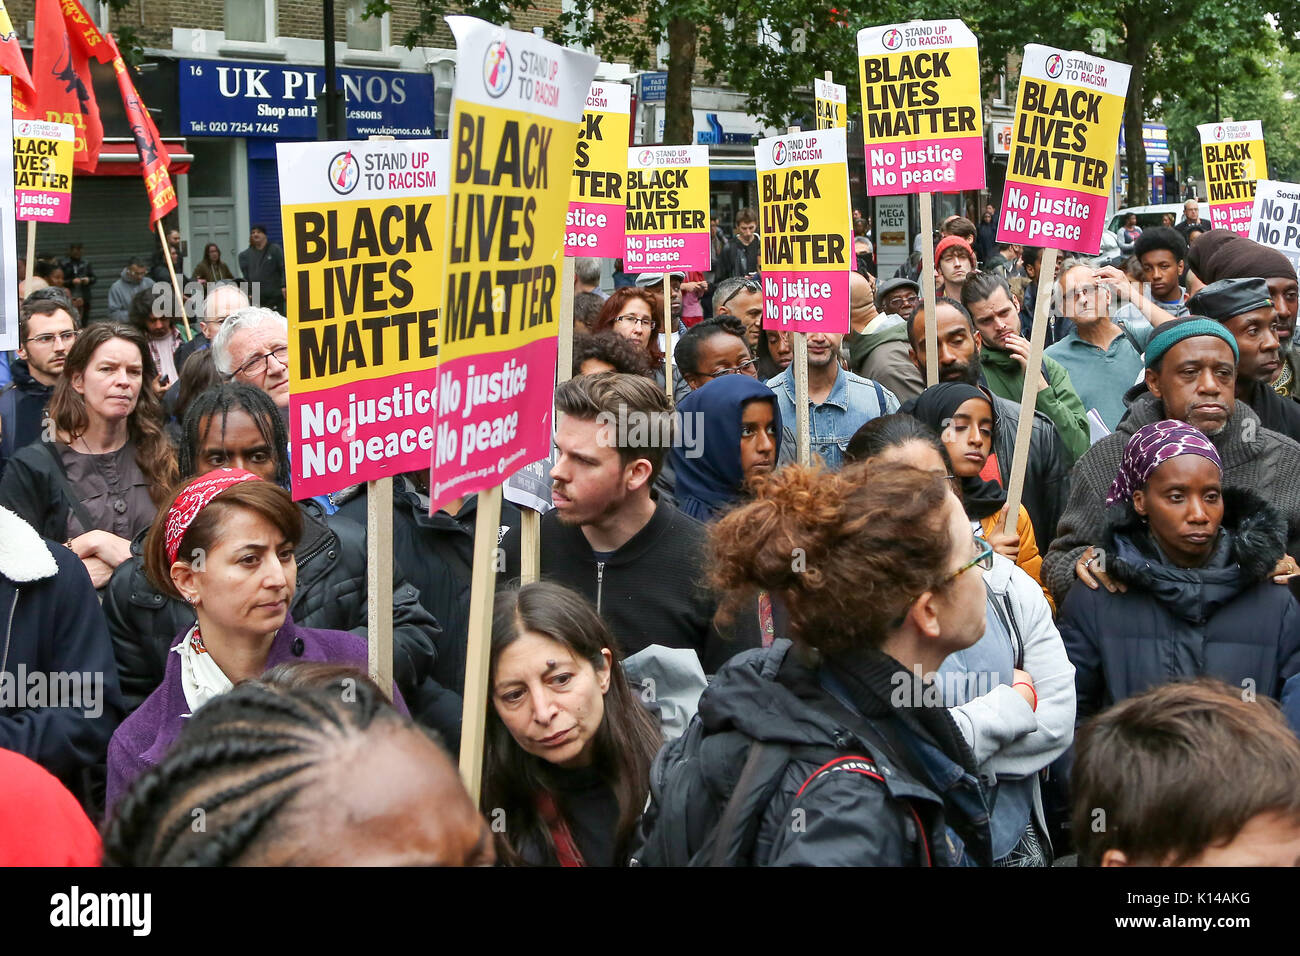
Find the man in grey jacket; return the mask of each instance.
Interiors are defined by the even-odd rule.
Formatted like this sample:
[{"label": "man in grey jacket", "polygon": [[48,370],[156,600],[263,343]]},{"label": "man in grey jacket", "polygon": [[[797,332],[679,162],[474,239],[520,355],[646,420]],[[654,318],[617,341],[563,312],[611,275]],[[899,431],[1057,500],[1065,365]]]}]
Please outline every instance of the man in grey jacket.
[{"label": "man in grey jacket", "polygon": [[1262,427],[1254,410],[1234,397],[1238,351],[1234,338],[1217,322],[1196,317],[1163,325],[1147,345],[1145,382],[1126,394],[1128,412],[1114,433],[1099,440],[1075,465],[1071,477],[1069,498],[1050,549],[1044,556],[1042,579],[1061,606],[1076,577],[1092,589],[1102,585],[1113,592],[1118,587],[1105,572],[1104,556],[1098,551],[1106,521],[1105,498],[1118,471],[1128,439],[1141,427],[1165,419],[1183,420],[1206,434],[1217,448],[1223,464],[1223,484],[1251,489],[1273,505],[1288,521],[1288,555],[1300,554],[1300,443]]},{"label": "man in grey jacket", "polygon": [[110,288],[108,295],[108,317],[110,321],[124,324],[129,322],[129,312],[131,303],[135,295],[142,290],[151,288],[154,283],[147,275],[148,269],[143,259],[139,257],[132,257],[127,266],[123,269],[120,277]]}]

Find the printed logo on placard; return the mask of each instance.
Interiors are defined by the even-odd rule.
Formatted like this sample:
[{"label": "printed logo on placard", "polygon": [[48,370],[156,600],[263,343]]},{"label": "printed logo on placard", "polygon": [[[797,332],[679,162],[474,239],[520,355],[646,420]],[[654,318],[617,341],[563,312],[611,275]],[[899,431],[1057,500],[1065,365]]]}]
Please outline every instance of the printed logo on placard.
[{"label": "printed logo on placard", "polygon": [[360,176],[359,165],[350,150],[336,154],[332,159],[328,168],[328,178],[331,186],[335,192],[341,195],[346,195],[352,192],[359,182]]},{"label": "printed logo on placard", "polygon": [[483,76],[486,92],[493,98],[500,98],[509,87],[513,74],[513,59],[504,39],[489,44],[486,51],[483,67]]},{"label": "printed logo on placard", "polygon": [[643,149],[638,155],[638,162],[643,166],[647,166],[652,165],[654,158],[654,154],[652,150],[648,149]]},{"label": "printed logo on placard", "polygon": [[1046,63],[1046,73],[1051,78],[1056,78],[1061,75],[1063,67],[1063,62],[1062,57],[1058,54],[1053,54],[1048,59]]},{"label": "printed logo on placard", "polygon": [[1225,128],[1221,125],[1214,128],[1214,136],[1216,140],[1224,140],[1226,133]]},{"label": "printed logo on placard", "polygon": [[786,160],[786,144],[782,141],[778,141],[773,145],[772,156],[773,163],[778,166],[783,165]]},{"label": "printed logo on placard", "polygon": [[883,36],[882,41],[885,48],[889,50],[896,50],[901,46],[903,39],[901,32],[895,28],[887,31]]}]

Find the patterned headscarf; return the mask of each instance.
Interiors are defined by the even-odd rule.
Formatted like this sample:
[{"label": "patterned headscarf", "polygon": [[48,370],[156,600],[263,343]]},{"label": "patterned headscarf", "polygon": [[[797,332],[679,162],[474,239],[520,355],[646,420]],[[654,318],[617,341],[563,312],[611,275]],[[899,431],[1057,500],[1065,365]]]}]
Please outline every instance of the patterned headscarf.
[{"label": "patterned headscarf", "polygon": [[1165,461],[1181,455],[1199,455],[1211,461],[1222,473],[1222,464],[1216,448],[1202,432],[1184,422],[1173,420],[1162,420],[1145,426],[1136,431],[1126,445],[1118,474],[1109,490],[1106,501],[1108,507],[1116,502],[1131,500],[1133,493],[1145,485],[1156,468]]},{"label": "patterned headscarf", "polygon": [[167,514],[165,526],[165,546],[169,565],[175,563],[183,537],[198,515],[215,497],[234,485],[251,480],[262,480],[258,476],[238,468],[220,468],[190,482],[177,497]]}]

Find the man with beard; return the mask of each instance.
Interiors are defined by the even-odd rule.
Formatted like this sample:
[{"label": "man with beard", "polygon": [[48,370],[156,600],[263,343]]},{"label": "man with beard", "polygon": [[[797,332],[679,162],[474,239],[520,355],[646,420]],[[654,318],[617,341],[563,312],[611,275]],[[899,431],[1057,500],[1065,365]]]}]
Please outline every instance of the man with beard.
[{"label": "man with beard", "polygon": [[1277,334],[1282,363],[1272,383],[1273,389],[1280,395],[1300,400],[1300,364],[1294,348],[1294,335],[1300,303],[1300,287],[1295,268],[1285,254],[1225,229],[1212,230],[1189,254],[1188,267],[1202,283],[1210,284],[1223,279],[1248,278],[1264,278],[1278,318]]},{"label": "man with beard", "polygon": [[[1021,410],[1019,403],[991,394],[983,380],[979,356],[981,339],[964,307],[956,300],[941,298],[936,304],[940,382],[962,382],[979,387],[990,395],[995,419],[991,465],[996,465],[996,476],[1005,488],[1009,480]],[[1067,496],[1069,469],[1065,450],[1051,420],[1041,412],[1035,411],[1032,425],[1023,501],[1033,526],[1036,540],[1046,543],[1052,540]],[[922,303],[913,314],[908,326],[911,358],[924,379],[926,375],[926,340],[925,307]]]},{"label": "man with beard", "polygon": [[1277,394],[1268,384],[1276,377],[1282,363],[1279,352],[1278,315],[1264,280],[1257,278],[1221,279],[1207,285],[1188,301],[1193,314],[1202,315],[1222,323],[1236,341],[1240,355],[1237,367],[1236,398],[1248,404],[1255,411],[1264,427],[1300,441],[1300,405]]},{"label": "man with beard", "polygon": [[[986,383],[993,394],[1014,401],[1021,400],[1031,343],[1020,332],[1019,306],[1003,276],[978,271],[967,278],[961,289],[961,303],[969,313],[981,339],[980,359]],[[1065,368],[1051,358],[1043,356],[1040,368],[1034,371],[1039,381],[1036,408],[1048,416],[1056,426],[1072,463],[1090,447],[1090,431],[1085,410]]]},{"label": "man with beard", "polygon": [[1245,403],[1234,400],[1239,352],[1235,338],[1220,324],[1209,319],[1194,317],[1164,324],[1149,341],[1145,354],[1145,391],[1131,399],[1128,414],[1113,434],[1104,437],[1076,464],[1071,475],[1069,499],[1050,550],[1043,556],[1042,579],[1061,605],[1076,577],[1090,587],[1122,588],[1106,574],[1104,556],[1097,549],[1107,523],[1105,499],[1119,468],[1127,442],[1139,428],[1157,421],[1173,419],[1192,425],[1212,440],[1223,463],[1223,484],[1250,489],[1268,501],[1288,522],[1288,554],[1300,551],[1300,443],[1263,427],[1256,413]]},{"label": "man with beard", "polygon": [[[606,373],[570,379],[555,389],[555,408],[561,416],[554,435],[557,457],[551,468],[554,508],[541,519],[541,576],[575,589],[590,599],[617,639],[621,655],[630,656],[650,645],[694,649],[702,659],[717,637],[711,623],[718,602],[706,588],[706,533],[703,525],[652,494],[651,487],[674,440],[674,417],[670,401],[651,379],[631,375]],[[701,432],[697,422],[685,421],[681,440],[690,455]]]}]

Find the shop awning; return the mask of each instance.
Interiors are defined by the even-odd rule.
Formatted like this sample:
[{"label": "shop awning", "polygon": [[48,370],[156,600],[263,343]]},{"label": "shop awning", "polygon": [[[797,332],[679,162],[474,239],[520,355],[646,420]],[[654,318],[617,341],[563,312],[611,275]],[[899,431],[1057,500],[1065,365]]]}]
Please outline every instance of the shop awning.
[{"label": "shop awning", "polygon": [[[102,142],[97,166],[92,174],[76,169],[75,175],[116,176],[127,176],[142,177],[143,173],[134,141],[128,140],[120,141],[106,139]],[[164,138],[163,143],[171,158],[169,172],[172,177],[187,173],[194,158],[186,149],[184,140]]]}]

